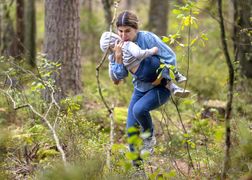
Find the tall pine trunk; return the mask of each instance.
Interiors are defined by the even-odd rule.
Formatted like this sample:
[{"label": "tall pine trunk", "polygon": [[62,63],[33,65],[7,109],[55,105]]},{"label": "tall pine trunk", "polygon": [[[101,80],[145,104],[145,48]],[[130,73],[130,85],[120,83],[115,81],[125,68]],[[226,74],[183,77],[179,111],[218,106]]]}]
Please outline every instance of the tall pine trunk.
[{"label": "tall pine trunk", "polygon": [[251,72],[252,66],[252,46],[251,44],[252,40],[251,33],[250,33],[252,25],[251,21],[252,13],[252,7],[251,5],[252,1],[250,0],[233,0],[234,12],[234,33],[233,37],[234,43],[234,48],[236,55],[237,60],[240,62],[241,72],[241,74],[248,78],[252,78],[252,70]]},{"label": "tall pine trunk", "polygon": [[45,0],[45,31],[44,48],[44,52],[48,60],[61,63],[61,68],[59,74],[54,73],[52,78],[56,81],[56,86],[61,90],[56,92],[56,99],[59,100],[65,97],[70,93],[72,95],[76,95],[82,91],[81,79],[80,78],[81,73],[80,50],[80,28],[79,5],[79,0]]},{"label": "tall pine trunk", "polygon": [[108,29],[112,20],[112,13],[111,8],[113,4],[113,0],[102,0],[103,7],[105,16],[106,23],[107,25],[107,27]]},{"label": "tall pine trunk", "polygon": [[160,0],[152,0],[150,1],[149,18],[148,27],[149,31],[151,31],[160,36],[163,36],[167,34],[167,25],[168,17],[167,19],[168,13],[168,1],[166,0],[158,1]]}]

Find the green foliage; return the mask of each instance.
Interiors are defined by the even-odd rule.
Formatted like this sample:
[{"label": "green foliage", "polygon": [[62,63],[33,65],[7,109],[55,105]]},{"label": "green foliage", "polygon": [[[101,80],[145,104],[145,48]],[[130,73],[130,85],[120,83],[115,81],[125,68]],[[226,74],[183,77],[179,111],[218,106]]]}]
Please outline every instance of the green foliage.
[{"label": "green foliage", "polygon": [[235,178],[240,178],[242,175],[247,174],[251,174],[252,172],[252,162],[251,164],[252,156],[252,146],[251,148],[252,135],[250,126],[251,122],[248,122],[244,119],[239,119],[241,120],[237,120],[237,122],[233,122],[233,127],[234,125],[237,129],[236,133],[232,135],[234,142],[234,144],[231,152],[232,156],[232,161],[233,165],[230,171],[230,172],[234,177]]},{"label": "green foliage", "polygon": [[98,155],[97,156],[91,157],[90,158],[80,162],[79,163],[74,165],[70,165],[66,168],[63,166],[59,164],[52,167],[44,170],[39,174],[37,175],[36,179],[45,180],[55,179],[57,180],[61,179],[62,180],[69,180],[76,179],[74,180],[91,179],[96,179],[94,180],[102,179],[103,171],[105,163],[104,159]]}]

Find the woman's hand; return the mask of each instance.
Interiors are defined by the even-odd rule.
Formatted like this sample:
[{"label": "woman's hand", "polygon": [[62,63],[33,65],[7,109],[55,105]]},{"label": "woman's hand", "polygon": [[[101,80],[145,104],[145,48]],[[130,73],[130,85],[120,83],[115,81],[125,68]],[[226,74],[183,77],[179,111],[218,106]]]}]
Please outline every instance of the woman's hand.
[{"label": "woman's hand", "polygon": [[115,59],[116,63],[120,64],[124,63],[122,61],[122,51],[123,41],[117,41],[115,44],[115,46],[113,50],[114,50],[115,55]]}]

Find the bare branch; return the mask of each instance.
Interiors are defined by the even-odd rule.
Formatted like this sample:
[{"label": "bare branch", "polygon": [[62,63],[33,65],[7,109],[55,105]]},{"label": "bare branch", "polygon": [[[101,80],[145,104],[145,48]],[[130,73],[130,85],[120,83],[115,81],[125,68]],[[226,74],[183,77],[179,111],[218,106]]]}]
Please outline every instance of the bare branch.
[{"label": "bare branch", "polygon": [[[105,61],[106,58],[109,51],[109,49],[107,49],[102,58],[99,64],[97,65],[96,70],[96,75],[97,83],[99,94],[102,100],[102,101],[109,113],[110,121],[110,140],[109,147],[107,155],[107,165],[110,170],[111,170],[110,160],[112,147],[114,143],[114,123],[113,108],[110,108],[106,101],[105,100],[101,90],[101,86],[99,78],[99,70],[102,66],[102,65]],[[112,28],[116,17],[118,5],[120,1],[121,0],[119,0],[114,3],[114,13],[112,21],[111,19],[110,28],[110,33],[112,32]]]}]

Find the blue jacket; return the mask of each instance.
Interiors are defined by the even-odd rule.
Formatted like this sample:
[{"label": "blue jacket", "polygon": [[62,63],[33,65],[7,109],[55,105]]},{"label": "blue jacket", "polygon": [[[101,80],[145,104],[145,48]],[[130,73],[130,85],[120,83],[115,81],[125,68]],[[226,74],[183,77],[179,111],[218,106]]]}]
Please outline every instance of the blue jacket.
[{"label": "blue jacket", "polygon": [[[149,49],[153,47],[158,47],[158,53],[157,55],[159,58],[163,63],[170,64],[176,66],[176,56],[174,52],[157,36],[154,33],[146,31],[139,31],[136,38],[135,43],[142,49]],[[120,80],[128,76],[128,70],[123,66],[125,65],[116,63],[112,56],[110,54],[109,59],[110,62],[109,67],[109,73],[112,80]],[[140,81],[137,77],[133,75],[133,80],[134,88],[135,88],[140,91],[143,92],[147,91],[153,88],[155,86],[148,82]],[[147,57],[149,58],[153,58],[156,56],[151,56],[153,57]]]}]

